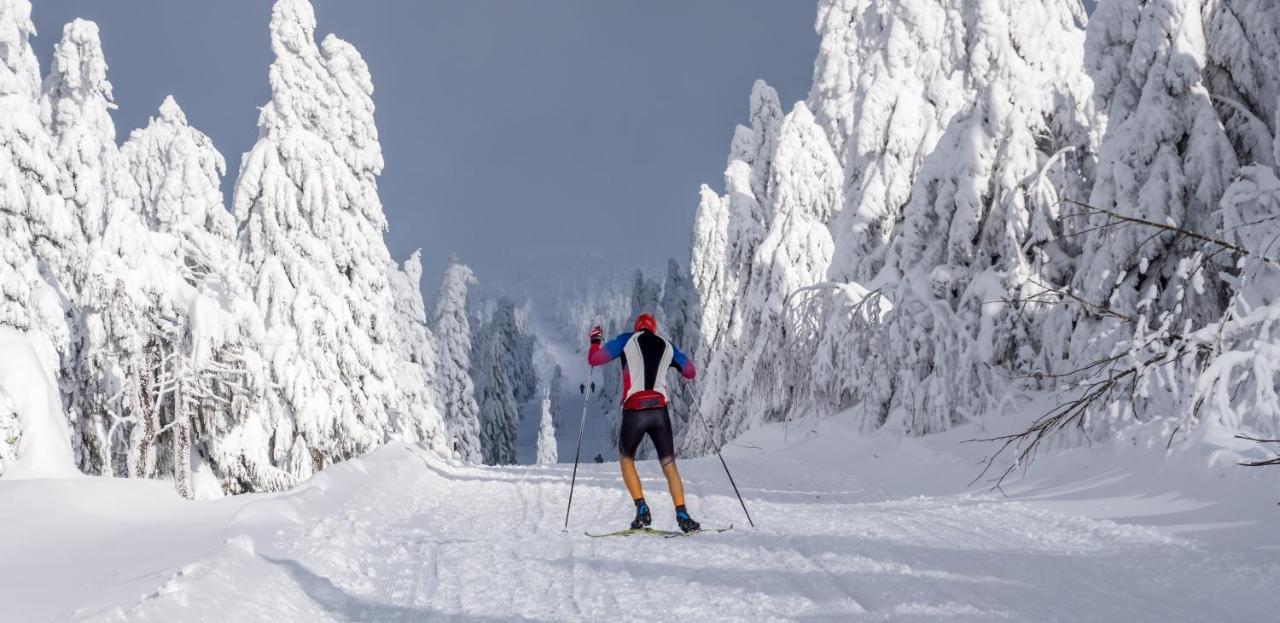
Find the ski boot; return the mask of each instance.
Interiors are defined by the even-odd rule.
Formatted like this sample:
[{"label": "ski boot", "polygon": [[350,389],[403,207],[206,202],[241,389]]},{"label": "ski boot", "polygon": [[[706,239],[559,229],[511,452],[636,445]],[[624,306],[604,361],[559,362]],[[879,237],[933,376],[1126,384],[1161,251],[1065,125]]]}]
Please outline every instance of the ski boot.
[{"label": "ski boot", "polygon": [[700,530],[700,524],[692,519],[684,505],[676,506],[676,517],[678,525],[685,534]]},{"label": "ski boot", "polygon": [[648,528],[652,522],[650,510],[644,499],[640,499],[634,500],[636,508],[636,518],[631,522],[630,526],[632,530]]}]

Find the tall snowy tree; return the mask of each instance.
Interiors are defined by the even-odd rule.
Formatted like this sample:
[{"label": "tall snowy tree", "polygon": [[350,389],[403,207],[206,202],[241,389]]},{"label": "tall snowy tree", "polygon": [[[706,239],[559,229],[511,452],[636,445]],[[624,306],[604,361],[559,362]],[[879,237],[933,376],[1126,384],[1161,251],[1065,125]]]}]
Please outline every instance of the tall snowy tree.
[{"label": "tall snowy tree", "polygon": [[[178,104],[169,96],[145,128],[135,130],[119,151],[120,159],[139,189],[141,220],[170,281],[156,287],[153,299],[158,325],[150,327],[150,338],[164,354],[156,372],[160,388],[155,397],[160,428],[167,431],[167,451],[158,453],[166,464],[157,467],[160,474],[171,476],[182,495],[196,495],[195,475],[213,476],[203,494],[259,488],[270,477],[264,472],[250,477],[244,466],[268,462],[266,446],[252,447],[235,441],[245,436],[231,432],[260,427],[261,411],[255,408],[267,383],[258,352],[260,329],[257,310],[247,286],[236,240],[234,220],[224,207],[220,185],[226,162],[207,136],[191,127]],[[198,473],[207,465],[209,474]]]},{"label": "tall snowy tree", "polygon": [[398,344],[400,352],[397,375],[398,396],[392,410],[397,419],[392,428],[407,440],[426,443],[444,456],[450,452],[450,445],[436,390],[439,373],[433,337],[427,323],[426,312],[420,288],[422,272],[420,251],[415,251],[405,263],[402,270],[393,265],[388,267],[396,308],[397,332],[400,337]]},{"label": "tall snowy tree", "polygon": [[452,449],[463,460],[471,462],[483,461],[481,450],[481,427],[472,370],[472,335],[468,314],[468,288],[476,282],[473,272],[454,256],[444,274],[437,296],[432,322],[437,342],[437,376],[441,406],[452,441]]},{"label": "tall snowy tree", "polygon": [[77,19],[67,25],[55,49],[51,70],[44,82],[41,119],[56,142],[61,192],[78,218],[83,238],[89,241],[87,255],[77,275],[70,371],[65,381],[77,439],[76,448],[81,468],[87,472],[149,477],[159,475],[163,461],[159,440],[161,425],[159,363],[163,355],[157,336],[173,285],[181,279],[171,253],[165,252],[166,242],[145,227],[141,213],[141,193],[119,153],[110,112],[115,106],[96,24]]},{"label": "tall snowy tree", "polygon": [[745,296],[753,280],[752,261],[772,221],[772,212],[768,204],[774,157],[784,116],[776,91],[761,80],[753,85],[749,103],[748,124],[735,128],[724,179],[727,194],[720,196],[704,185],[694,227],[690,268],[691,282],[697,298],[697,337],[682,344],[696,358],[701,369],[694,402],[688,408],[706,411],[702,396],[719,395],[731,382],[734,362],[741,359],[739,342],[752,336],[745,335],[744,320],[751,303]]},{"label": "tall snowy tree", "polygon": [[[1227,190],[1222,201],[1223,228],[1226,238],[1251,254],[1237,259],[1237,272],[1231,280],[1233,294],[1227,305],[1227,312],[1219,323],[1208,325],[1185,340],[1193,345],[1212,346],[1214,355],[1202,368],[1193,367],[1194,383],[1188,383],[1185,377],[1176,378],[1172,383],[1193,385],[1196,389],[1193,403],[1200,407],[1178,419],[1178,424],[1199,420],[1214,422],[1232,429],[1246,429],[1264,438],[1280,438],[1280,345],[1274,337],[1280,315],[1280,251],[1277,247],[1280,231],[1276,218],[1280,211],[1280,170],[1273,166],[1253,165],[1242,169],[1235,182]],[[1271,142],[1280,158],[1280,131]]]},{"label": "tall snowy tree", "polygon": [[[876,328],[884,339],[859,371],[814,380],[827,384],[826,393],[847,398],[829,406],[835,411],[859,403],[870,427],[881,426],[892,416],[896,427],[915,434],[941,430],[998,408],[999,383],[989,370],[1005,370],[1007,376],[1031,374],[1040,348],[1038,324],[1048,306],[1033,302],[1044,284],[1060,283],[1065,271],[1051,262],[1073,252],[1066,235],[1075,229],[1060,222],[1061,197],[1079,196],[1086,186],[1087,164],[1094,153],[1086,117],[1091,92],[1081,70],[1083,37],[1078,10],[1069,3],[1022,2],[1017,4],[968,6],[965,28],[974,42],[964,49],[965,88],[974,93],[961,110],[945,122],[943,133],[915,172],[909,199],[897,214],[887,245],[873,253],[871,265],[884,267],[874,282],[891,297],[893,308]],[[1023,50],[1022,39],[1039,28],[1039,45]],[[881,389],[875,400],[858,389],[859,385]],[[865,316],[847,315],[843,319],[861,323]],[[838,353],[841,344],[830,344],[825,350]]]},{"label": "tall snowy tree", "polygon": [[[666,278],[662,290],[659,319],[660,331],[697,364],[703,354],[699,349],[700,338],[697,327],[698,309],[697,293],[692,287],[689,276],[675,259],[668,259]],[[694,385],[686,382],[668,385],[669,400],[671,416],[678,427],[683,427],[692,416]]]},{"label": "tall snowy tree", "polygon": [[[1098,101],[1107,113],[1108,125],[1100,151],[1098,178],[1088,204],[1101,209],[1205,232],[1217,231],[1216,205],[1240,164],[1203,80],[1206,57],[1206,41],[1199,0],[1122,1],[1103,3],[1089,35],[1086,62],[1095,79]],[[1184,291],[1180,253],[1170,249],[1176,237],[1131,227],[1119,227],[1090,232],[1084,242],[1084,263],[1076,278],[1077,287],[1088,299],[1131,315],[1154,305],[1153,316],[1179,305]],[[1211,296],[1187,308],[1198,324],[1221,313]],[[1099,214],[1089,222],[1100,227],[1110,217]],[[1098,327],[1079,327],[1096,335]]]},{"label": "tall snowy tree", "polygon": [[226,162],[209,137],[189,125],[185,113],[171,96],[163,101],[156,116],[151,118],[146,127],[132,132],[129,139],[120,149],[120,156],[140,190],[142,214],[148,229],[178,237],[184,264],[207,276],[215,276],[221,282],[239,278],[238,249],[235,239],[235,220],[225,207],[219,183],[226,170]]},{"label": "tall snowy tree", "polygon": [[481,445],[486,464],[513,464],[516,460],[516,446],[520,417],[520,404],[533,398],[537,389],[537,372],[532,358],[533,338],[522,330],[519,310],[511,299],[502,297],[495,302],[489,319],[474,330],[472,359],[481,426]]},{"label": "tall snowy tree", "polygon": [[[0,0],[0,324],[24,332],[40,360],[46,378],[59,379],[59,355],[66,352],[69,335],[64,312],[72,291],[72,267],[82,263],[83,251],[78,225],[58,192],[59,175],[55,159],[53,143],[41,121],[39,62],[28,41],[35,33],[29,0]],[[15,411],[9,411],[9,416],[0,416],[0,427],[6,430],[0,437],[0,464],[16,457],[22,433]]]},{"label": "tall snowy tree", "polygon": [[[1118,220],[1137,219],[1217,238],[1235,236],[1223,218],[1237,219],[1246,206],[1268,205],[1265,194],[1247,188],[1266,187],[1265,171],[1276,159],[1274,144],[1280,53],[1280,10],[1272,3],[1249,0],[1118,0],[1100,4],[1090,24],[1086,49],[1086,68],[1095,80],[1097,107],[1106,114],[1095,183],[1086,208],[1088,228],[1072,287],[1090,306],[1075,306],[1063,313],[1062,330],[1048,360],[1066,369],[1128,353],[1118,364],[1131,368],[1171,347],[1184,351],[1200,331],[1223,332],[1243,314],[1231,285],[1243,278],[1241,259],[1221,250],[1203,246],[1179,233]],[[1089,411],[1087,432],[1098,437],[1136,420],[1170,416],[1199,422],[1197,386],[1195,366],[1181,366],[1164,374],[1138,375],[1143,401],[1108,400]],[[1243,184],[1229,193],[1233,179]],[[1243,171],[1241,165],[1259,164]]]},{"label": "tall snowy tree", "polygon": [[540,465],[550,465],[558,462],[558,448],[555,435],[556,429],[553,415],[551,398],[548,392],[541,401],[541,415],[537,448],[536,463]]},{"label": "tall snowy tree", "polygon": [[[741,336],[735,343],[725,340],[709,354],[707,378],[700,389],[699,407],[717,427],[716,435],[735,436],[752,425],[779,417],[789,406],[787,397],[777,385],[785,366],[786,331],[784,325],[784,309],[788,296],[795,290],[824,280],[834,246],[825,222],[843,205],[843,171],[823,132],[804,103],[798,103],[782,122],[768,183],[768,203],[774,210],[764,237],[751,260],[750,276],[742,295]],[[700,428],[686,428],[686,443],[706,446],[705,432]]]},{"label": "tall snowy tree", "polygon": [[776,91],[762,81],[756,81],[750,98],[749,125],[736,127],[725,176],[726,196],[720,197],[704,185],[701,194],[701,201],[695,221],[690,269],[693,284],[700,297],[700,317],[697,323],[706,346],[713,349],[724,340],[736,340],[741,333],[741,296],[751,276],[749,265],[772,217],[766,205],[773,156],[783,115]]},{"label": "tall snowy tree", "polygon": [[351,47],[330,39],[323,54],[314,41],[315,14],[307,0],[279,0],[273,8],[270,34],[275,58],[270,71],[272,98],[261,110],[258,141],[245,158],[235,192],[235,210],[240,226],[243,256],[253,274],[256,299],[264,314],[273,380],[279,387],[279,425],[274,431],[274,460],[295,477],[303,477],[331,462],[360,454],[389,436],[388,406],[395,400],[394,306],[386,269],[391,260],[380,234],[385,225],[373,180],[382,165],[371,123],[368,73]]},{"label": "tall snowy tree", "polygon": [[[831,276],[842,279],[871,279],[882,264],[881,252],[912,193],[916,174],[924,157],[932,152],[954,116],[976,99],[977,92],[1013,73],[1030,78],[1034,72],[1061,73],[1079,59],[1080,31],[1086,16],[1078,1],[1038,0],[1018,2],[847,0],[822,0],[817,25],[821,41],[809,103],[847,171],[846,203],[832,229],[838,246]],[[1019,84],[1009,93],[1035,101],[1047,96],[1046,91]],[[1069,111],[1076,106],[1067,98],[1058,103]],[[1035,37],[1035,46],[1023,41]]]},{"label": "tall snowy tree", "polygon": [[115,128],[109,112],[116,107],[111,84],[107,79],[107,66],[101,46],[98,26],[93,22],[77,19],[65,25],[62,38],[55,47],[50,72],[44,83],[41,106],[43,120],[56,142],[57,163],[61,174],[61,187],[80,223],[84,237],[92,242],[102,235],[112,203],[121,202],[136,207],[136,189],[132,180],[118,165]]},{"label": "tall snowy tree", "polygon": [[[908,431],[922,434],[979,413],[986,406],[956,405],[933,390],[992,364],[1024,373],[1036,358],[1035,324],[1021,307],[986,303],[1036,294],[1027,282],[1069,278],[1061,241],[1060,198],[1086,189],[1093,149],[1089,83],[1080,66],[1086,16],[1078,2],[1026,2],[822,0],[817,22],[821,43],[807,106],[824,142],[813,136],[801,107],[789,115],[770,142],[766,123],[754,122],[762,87],[753,92],[753,124],[735,134],[723,198],[705,190],[695,227],[691,272],[702,310],[698,329],[708,350],[697,400],[720,434],[733,435],[756,422],[814,409],[826,413],[865,403],[871,426],[883,425],[893,411]],[[748,260],[725,250],[736,237],[753,249]],[[756,228],[734,237],[730,222]],[[692,447],[707,449],[695,428]],[[762,154],[742,147],[771,146]],[[732,219],[734,213],[761,216]]]}]

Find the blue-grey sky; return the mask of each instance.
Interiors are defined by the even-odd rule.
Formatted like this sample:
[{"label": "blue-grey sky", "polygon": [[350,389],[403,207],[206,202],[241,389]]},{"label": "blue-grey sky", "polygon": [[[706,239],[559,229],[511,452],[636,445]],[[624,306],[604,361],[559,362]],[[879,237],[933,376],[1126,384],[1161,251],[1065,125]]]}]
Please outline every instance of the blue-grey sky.
[{"label": "blue-grey sky", "polygon": [[[386,239],[397,260],[419,247],[424,249],[424,290],[433,291],[447,257],[456,252],[490,284],[519,278],[532,267],[552,281],[575,278],[586,258],[610,257],[617,264],[654,265],[669,255],[684,261],[700,182],[719,187],[733,125],[744,119],[752,80],[762,77],[778,88],[785,102],[804,99],[818,45],[813,29],[816,2],[793,0],[429,0],[315,0],[320,36],[332,32],[356,45],[371,66],[386,167],[379,186],[391,227]],[[39,34],[34,43],[45,66],[64,23],[77,16],[98,22],[119,108],[114,117],[121,140],[147,120],[167,94],[174,95],[194,125],[210,135],[228,160],[227,199],[241,156],[256,139],[257,108],[268,99],[267,71],[271,60],[267,30],[271,3],[263,0],[204,2],[161,0],[39,0],[32,4]]]}]

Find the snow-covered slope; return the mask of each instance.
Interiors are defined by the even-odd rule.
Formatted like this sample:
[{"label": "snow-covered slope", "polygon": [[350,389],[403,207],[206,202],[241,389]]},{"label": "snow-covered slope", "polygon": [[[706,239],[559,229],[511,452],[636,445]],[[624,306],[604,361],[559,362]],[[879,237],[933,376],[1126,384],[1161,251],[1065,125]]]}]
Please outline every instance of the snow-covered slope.
[{"label": "snow-covered slope", "polygon": [[[54,483],[0,482],[0,601],[15,621],[224,621],[613,620],[638,617],[654,620],[1261,621],[1280,609],[1274,553],[1280,542],[1268,520],[1280,490],[1249,472],[1206,466],[1203,455],[1170,460],[1110,447],[1074,451],[1057,469],[1006,487],[1006,494],[964,491],[981,448],[954,445],[970,429],[921,439],[853,435],[853,418],[838,418],[761,427],[740,439],[726,452],[758,528],[749,529],[715,458],[683,462],[692,511],[707,525],[735,524],[733,531],[672,540],[649,537],[590,539],[580,533],[621,528],[631,510],[612,463],[581,467],[569,532],[562,533],[570,466],[472,467],[444,461],[412,445],[394,444],[326,470],[291,492],[182,503],[153,482],[93,479]],[[640,463],[659,528],[674,524],[656,464]]]}]

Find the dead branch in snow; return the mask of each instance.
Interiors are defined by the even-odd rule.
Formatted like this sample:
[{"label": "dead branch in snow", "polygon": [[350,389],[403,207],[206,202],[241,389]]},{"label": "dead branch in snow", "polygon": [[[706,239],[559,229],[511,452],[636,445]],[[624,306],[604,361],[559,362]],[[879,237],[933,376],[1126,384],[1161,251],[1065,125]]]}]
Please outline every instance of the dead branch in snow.
[{"label": "dead branch in snow", "polygon": [[[971,484],[987,476],[1000,458],[1010,452],[1014,455],[1011,463],[992,480],[994,488],[999,488],[1003,481],[1020,466],[1026,467],[1033,460],[1043,443],[1062,431],[1069,429],[1086,430],[1089,414],[1118,397],[1136,404],[1136,390],[1141,379],[1152,370],[1213,349],[1213,345],[1195,341],[1181,334],[1165,330],[1154,334],[1143,344],[1114,355],[1081,365],[1070,371],[1055,374],[1041,373],[1022,378],[1070,379],[1086,374],[1075,388],[1074,398],[1049,410],[1023,432],[969,441],[999,443],[997,450],[987,459],[984,469]],[[1061,203],[1071,204],[1085,210],[1062,218],[1106,216],[1108,221],[1085,231],[1136,225],[1159,230],[1140,245],[1139,249],[1162,232],[1176,234],[1175,241],[1192,240],[1217,247],[1206,257],[1202,254],[1193,276],[1221,252],[1229,252],[1254,259],[1280,269],[1280,263],[1229,242],[1174,225],[1128,216],[1065,198]],[[1136,326],[1140,324],[1137,318],[1087,299],[1066,287],[1057,287],[1034,280],[1028,280],[1042,291],[1006,303],[1074,303],[1094,315]],[[1153,355],[1131,364],[1134,354],[1166,340],[1170,342]],[[1280,465],[1280,455],[1271,460],[1241,463],[1247,466]],[[1265,443],[1280,443],[1280,440],[1260,440],[1241,435],[1237,437]]]},{"label": "dead branch in snow", "polygon": [[[1256,467],[1280,465],[1280,455],[1271,459],[1259,461],[1245,461],[1238,463],[1243,466]],[[1280,439],[1268,439],[1258,438],[1243,434],[1237,434],[1234,438],[1261,443],[1280,443]]]}]

